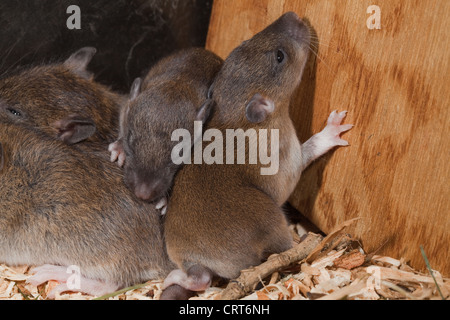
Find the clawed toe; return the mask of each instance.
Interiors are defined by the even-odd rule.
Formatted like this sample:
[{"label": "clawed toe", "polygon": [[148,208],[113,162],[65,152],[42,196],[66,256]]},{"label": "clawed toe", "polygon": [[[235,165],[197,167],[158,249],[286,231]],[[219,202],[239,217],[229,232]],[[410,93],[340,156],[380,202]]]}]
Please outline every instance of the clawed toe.
[{"label": "clawed toe", "polygon": [[66,266],[45,265],[38,267],[31,270],[34,275],[27,279],[28,283],[38,286],[50,280],[55,280],[61,283],[51,290],[47,296],[48,298],[53,299],[58,292],[58,294],[69,291],[85,293],[94,296],[100,296],[114,291],[118,289],[118,285],[98,280],[87,278],[81,275],[78,267],[74,266],[64,267]]},{"label": "clawed toe", "polygon": [[120,140],[118,140],[114,142],[110,144],[109,143],[108,150],[111,154],[110,159],[111,162],[118,162],[118,166],[121,167],[123,166],[126,158],[125,154],[123,150],[122,143]]},{"label": "clawed toe", "polygon": [[342,120],[346,117],[347,111],[337,112],[335,109],[330,115],[327,121],[327,125],[325,130],[328,134],[330,141],[333,145],[338,146],[348,146],[349,144],[347,141],[340,138],[340,134],[349,130],[354,127],[352,124],[345,124],[341,125]]}]

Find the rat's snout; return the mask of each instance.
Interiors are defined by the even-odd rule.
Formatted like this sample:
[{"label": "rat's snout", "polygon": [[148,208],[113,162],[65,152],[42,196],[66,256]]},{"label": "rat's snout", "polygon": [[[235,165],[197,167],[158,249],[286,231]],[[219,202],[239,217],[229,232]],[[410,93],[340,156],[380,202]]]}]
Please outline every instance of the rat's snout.
[{"label": "rat's snout", "polygon": [[127,185],[135,194],[139,199],[150,202],[154,201],[160,198],[165,195],[170,186],[166,179],[156,176],[149,175],[143,174],[142,175],[138,173],[133,170],[126,172],[125,177],[125,182]]},{"label": "rat's snout", "polygon": [[135,195],[139,198],[145,201],[150,201],[150,202],[155,200],[160,197],[159,196],[160,192],[158,191],[159,187],[159,181],[154,181],[156,182],[139,182],[135,185],[134,190]]},{"label": "rat's snout", "polygon": [[292,39],[302,44],[304,43],[309,45],[310,41],[310,32],[308,27],[303,20],[300,19],[296,13],[292,12],[287,12],[278,19],[274,24],[277,29],[281,32],[288,35]]}]

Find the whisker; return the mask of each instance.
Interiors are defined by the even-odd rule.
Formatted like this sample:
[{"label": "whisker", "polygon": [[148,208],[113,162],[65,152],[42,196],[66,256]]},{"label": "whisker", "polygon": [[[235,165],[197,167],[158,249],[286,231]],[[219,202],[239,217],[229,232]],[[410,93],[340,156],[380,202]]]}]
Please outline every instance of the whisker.
[{"label": "whisker", "polygon": [[320,57],[310,46],[309,49],[324,65],[329,69],[329,70],[333,72],[332,68],[321,58]]},{"label": "whisker", "polygon": [[310,47],[312,47],[314,49],[318,50],[320,45],[318,44],[310,43]]},{"label": "whisker", "polygon": [[320,44],[321,46],[332,47],[332,45],[330,43],[326,44],[324,42],[319,40],[319,38],[315,38],[314,37],[310,38],[310,41],[311,43]]},{"label": "whisker", "polygon": [[3,67],[4,64],[6,59],[10,55],[12,51],[22,39],[21,37],[18,37],[14,44],[8,48],[5,52],[2,57],[3,61],[2,65],[0,65],[0,68]]},{"label": "whisker", "polygon": [[321,42],[309,42],[316,45],[317,46],[325,46],[323,47],[333,48],[333,46],[328,44],[325,44]]},{"label": "whisker", "polygon": [[[35,57],[37,52],[38,52],[43,45],[43,43],[40,44],[40,45],[36,47],[33,51],[30,51],[25,54],[19,58],[19,59],[14,62],[7,68],[3,72],[0,76],[1,77],[8,74],[10,71],[24,59],[32,54],[32,57]],[[3,67],[4,63],[1,64],[0,68]]]},{"label": "whisker", "polygon": [[[347,57],[348,55],[342,52],[339,52],[341,48],[342,47],[338,44],[340,43],[332,43],[333,39],[328,43],[323,43],[323,41],[320,41],[318,36],[314,35],[316,34],[311,34],[311,44],[315,44],[313,45],[318,48],[321,47],[326,47],[332,49],[333,49],[334,53],[336,53],[344,56]],[[365,54],[375,57],[375,55],[369,51],[365,51]],[[346,47],[345,45],[344,48]]]}]

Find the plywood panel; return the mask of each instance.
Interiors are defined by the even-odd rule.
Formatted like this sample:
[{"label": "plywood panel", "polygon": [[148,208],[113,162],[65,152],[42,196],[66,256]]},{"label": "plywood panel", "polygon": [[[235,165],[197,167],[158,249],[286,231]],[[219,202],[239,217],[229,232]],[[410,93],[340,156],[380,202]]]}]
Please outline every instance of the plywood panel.
[{"label": "plywood panel", "polygon": [[450,216],[449,158],[450,146],[449,130],[450,82],[450,34],[448,26],[450,10],[450,0],[422,1],[402,1],[380,0],[375,2],[381,8],[381,29],[369,30],[365,23],[368,18],[367,8],[374,3],[370,1],[286,0],[215,0],[206,47],[225,58],[232,49],[262,29],[284,12],[293,11],[308,20],[318,40],[311,46],[315,52],[311,56],[300,87],[291,104],[291,114],[297,129],[299,139],[303,142],[323,127],[328,114],[335,109],[349,111],[346,122],[355,124],[354,128],[343,136],[351,143],[351,147],[339,149],[321,158],[307,169],[289,201],[326,233],[337,224],[353,217],[361,217],[360,221],[351,231],[352,235],[361,238],[365,248],[370,252],[382,247],[380,253],[407,258],[415,268],[425,268],[418,246],[423,245],[433,267],[450,276]]}]

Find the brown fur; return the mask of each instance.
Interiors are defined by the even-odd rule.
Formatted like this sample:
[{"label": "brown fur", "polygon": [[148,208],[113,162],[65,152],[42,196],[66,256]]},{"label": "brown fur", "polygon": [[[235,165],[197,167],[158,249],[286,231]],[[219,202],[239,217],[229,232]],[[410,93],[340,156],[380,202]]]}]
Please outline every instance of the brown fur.
[{"label": "brown fur", "polygon": [[0,98],[3,102],[0,108],[0,118],[9,119],[17,123],[21,123],[33,128],[37,128],[52,137],[58,138],[70,144],[85,140],[89,142],[100,144],[104,147],[114,139],[118,130],[119,105],[123,102],[123,98],[115,94],[102,85],[93,81],[91,76],[86,67],[95,52],[95,48],[81,48],[63,63],[42,66],[31,68],[13,76],[0,80]]},{"label": "brown fur", "polygon": [[80,151],[77,146],[70,146],[25,126],[0,119],[0,157],[2,165],[0,169],[0,262],[12,265],[34,265],[49,264],[66,266],[71,265],[78,265],[83,276],[122,286],[127,286],[153,278],[164,276],[172,267],[165,252],[161,224],[154,206],[140,201],[121,183],[123,176],[120,169],[115,165],[97,156]]},{"label": "brown fur", "polygon": [[[301,172],[300,159],[293,165],[293,153],[301,157],[300,146],[288,113],[288,106],[291,95],[299,83],[306,60],[309,40],[308,30],[295,14],[288,13],[251,39],[234,50],[226,60],[213,85],[212,97],[218,105],[208,127],[220,129],[225,134],[225,129],[280,129],[280,169],[277,175],[263,177],[260,173],[261,163],[254,165],[215,165],[185,165],[176,177],[165,223],[165,234],[169,256],[181,269],[186,270],[197,263],[210,269],[214,274],[227,278],[235,278],[241,270],[260,263],[268,254],[286,250],[293,244],[285,217],[280,207],[287,198],[297,182]],[[282,63],[277,63],[277,55],[280,48],[285,56]],[[266,108],[272,101],[275,107],[273,112]]]},{"label": "brown fur", "polygon": [[212,52],[199,48],[192,48],[181,51],[165,58],[152,68],[142,83],[141,92],[133,85],[131,100],[121,115],[121,136],[123,151],[126,155],[125,168],[125,182],[142,199],[151,201],[165,195],[172,183],[173,177],[180,166],[173,164],[171,158],[171,150],[178,142],[171,142],[171,135],[174,130],[182,128],[188,129],[192,134],[195,120],[206,122],[211,104],[207,97],[209,88],[221,67],[223,61]]}]

